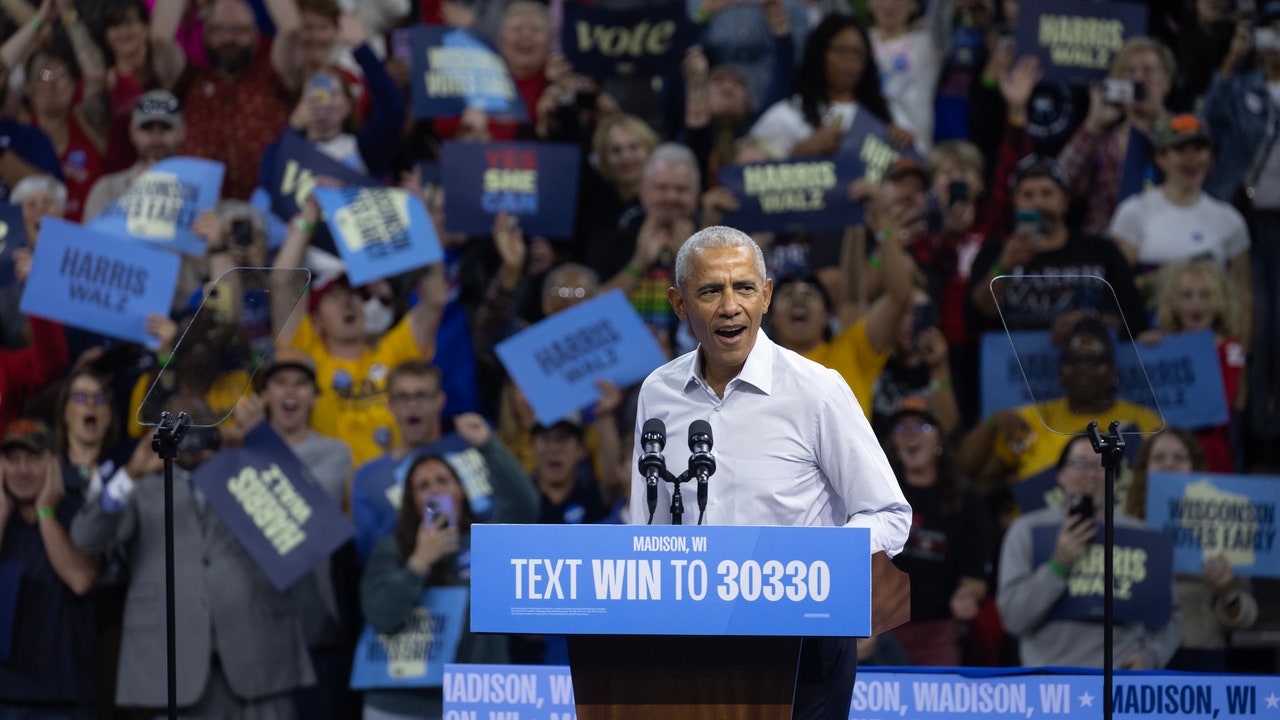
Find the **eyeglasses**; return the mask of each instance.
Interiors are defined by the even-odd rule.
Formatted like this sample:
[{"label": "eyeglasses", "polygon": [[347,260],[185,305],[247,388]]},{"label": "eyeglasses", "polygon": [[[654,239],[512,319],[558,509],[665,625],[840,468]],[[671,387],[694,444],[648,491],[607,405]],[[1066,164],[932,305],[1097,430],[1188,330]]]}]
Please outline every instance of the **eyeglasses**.
[{"label": "eyeglasses", "polygon": [[585,298],[588,293],[587,288],[574,286],[557,286],[550,288],[548,294],[552,297],[556,297],[566,299],[572,298],[579,299]]},{"label": "eyeglasses", "polygon": [[393,393],[389,395],[390,402],[401,405],[408,404],[418,404],[433,401],[439,396],[440,391],[424,391],[413,393]]},{"label": "eyeglasses", "polygon": [[907,432],[928,433],[932,431],[934,426],[930,423],[926,422],[913,421],[913,422],[898,423],[893,426],[893,433],[900,434]]},{"label": "eyeglasses", "polygon": [[76,405],[87,405],[91,404],[95,406],[101,406],[106,404],[107,398],[105,394],[101,393],[87,393],[78,392],[70,394],[70,398]]},{"label": "eyeglasses", "polygon": [[134,107],[135,111],[150,115],[153,114],[172,114],[177,112],[179,108],[179,100],[175,97],[167,100],[149,99],[143,99],[138,101]]},{"label": "eyeglasses", "polygon": [[56,82],[70,77],[70,73],[67,69],[53,70],[45,68],[35,74],[35,81],[40,84],[44,84]]}]

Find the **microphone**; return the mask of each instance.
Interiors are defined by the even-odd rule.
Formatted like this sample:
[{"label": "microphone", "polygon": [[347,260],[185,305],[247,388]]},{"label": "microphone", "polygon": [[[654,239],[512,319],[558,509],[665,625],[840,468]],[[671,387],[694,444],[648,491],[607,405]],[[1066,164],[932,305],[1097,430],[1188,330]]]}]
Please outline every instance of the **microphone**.
[{"label": "microphone", "polygon": [[658,481],[666,473],[665,459],[661,453],[665,446],[666,438],[665,424],[658,418],[649,418],[642,427],[641,440],[643,453],[639,461],[639,468],[646,478],[647,490],[648,520],[651,525],[657,505],[658,493]]},{"label": "microphone", "polygon": [[691,455],[689,461],[689,470],[697,477],[697,498],[699,510],[699,524],[701,526],[708,499],[708,477],[716,472],[715,458],[709,453],[713,447],[712,430],[707,420],[696,420],[689,426],[688,442]]}]

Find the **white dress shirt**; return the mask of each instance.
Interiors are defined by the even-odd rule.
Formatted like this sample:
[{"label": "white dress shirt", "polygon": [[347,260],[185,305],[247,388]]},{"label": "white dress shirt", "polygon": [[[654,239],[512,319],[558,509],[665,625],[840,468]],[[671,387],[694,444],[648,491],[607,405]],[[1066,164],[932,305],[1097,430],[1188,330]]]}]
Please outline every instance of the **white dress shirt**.
[{"label": "white dress shirt", "polygon": [[[697,349],[674,360],[653,372],[644,382],[638,399],[630,521],[641,525],[648,520],[645,479],[637,465],[643,449],[639,436],[644,422],[652,417],[664,421],[668,438],[664,453],[668,470],[675,476],[685,471],[689,457],[688,428],[694,420],[705,419],[712,429],[717,470],[710,479],[705,525],[845,526],[870,528],[871,552],[882,550],[893,556],[902,550],[909,532],[912,514],[883,451],[851,390],[838,373],[775,344],[761,330],[741,372],[727,384],[723,399],[717,396],[700,374]],[[683,484],[684,525],[696,524],[698,516],[696,482]],[[670,524],[671,484],[662,481],[653,524]]]}]

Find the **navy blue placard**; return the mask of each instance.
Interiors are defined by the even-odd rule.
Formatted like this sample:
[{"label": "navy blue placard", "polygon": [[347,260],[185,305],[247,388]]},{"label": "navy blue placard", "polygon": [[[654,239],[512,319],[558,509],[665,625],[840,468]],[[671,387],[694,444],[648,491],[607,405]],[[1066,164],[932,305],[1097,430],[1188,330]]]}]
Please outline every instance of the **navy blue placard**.
[{"label": "navy blue placard", "polygon": [[1065,496],[1064,492],[1057,482],[1057,469],[1052,466],[1024,480],[1011,483],[1009,488],[1019,509],[1025,514],[1047,506],[1062,507]]},{"label": "navy blue placard", "polygon": [[409,30],[412,48],[411,97],[414,116],[418,118],[458,117],[469,107],[478,108],[491,116],[507,118],[519,122],[528,121],[528,112],[502,57],[482,39],[466,30],[441,26],[416,26]]},{"label": "navy blue placard", "polygon": [[225,450],[200,466],[192,475],[192,481],[276,589],[283,591],[295,583],[353,535],[353,528],[340,509],[318,484],[313,481],[291,450],[264,423],[254,430],[244,449]]},{"label": "navy blue placard", "polygon": [[1174,538],[1174,572],[1201,575],[1203,560],[1220,554],[1224,555],[1238,576],[1280,578],[1280,549],[1277,545],[1276,509],[1280,502],[1280,477],[1200,473],[1151,473],[1148,477],[1146,515],[1148,525]]},{"label": "navy blue placard", "polygon": [[440,687],[444,679],[445,665],[454,661],[465,623],[468,591],[465,587],[434,587],[424,591],[404,628],[392,635],[379,634],[369,623],[365,625],[354,654],[350,684],[351,689]]},{"label": "navy blue placard", "polygon": [[156,345],[157,339],[145,331],[146,318],[153,313],[167,315],[172,304],[181,258],[175,253],[124,237],[103,234],[57,218],[47,217],[42,220],[40,236],[33,253],[31,272],[24,289],[20,306],[21,312],[151,347]]},{"label": "navy blue placard", "polygon": [[443,144],[440,175],[445,191],[445,223],[446,231],[482,235],[491,234],[494,216],[502,210],[517,218],[526,237],[537,235],[558,238],[573,237],[578,193],[580,151],[575,145],[543,143],[467,143],[450,141]]},{"label": "navy blue placard", "polygon": [[564,55],[578,73],[599,77],[607,77],[632,74],[644,76],[664,75],[678,71],[687,48],[696,41],[699,30],[688,14],[686,3],[681,0],[638,9],[617,10],[571,2],[563,4],[562,42]]},{"label": "navy blue placard", "polygon": [[405,273],[439,261],[443,258],[443,252],[433,224],[419,196],[399,188],[372,188],[348,187],[338,189],[317,187],[314,194],[322,209],[338,250],[346,263],[348,276],[352,285],[359,287],[377,280]]},{"label": "navy blue placard", "polygon": [[719,170],[719,185],[730,190],[739,201],[740,211],[724,213],[723,224],[748,232],[769,231],[783,232],[801,230],[832,230],[860,224],[863,218],[863,206],[849,199],[849,185],[862,175],[865,167],[857,158],[846,156],[831,159],[803,158],[724,167]]},{"label": "navy blue placard", "polygon": [[132,181],[123,195],[111,203],[87,224],[95,230],[145,241],[189,255],[204,257],[206,250],[205,240],[194,233],[192,227],[201,213],[214,208],[220,199],[225,167],[223,163],[193,157],[176,157],[163,160],[151,166]]},{"label": "navy blue placard", "polygon": [[10,286],[16,282],[13,254],[15,249],[26,246],[25,227],[20,206],[0,202],[0,287]]},{"label": "navy blue placard", "polygon": [[920,160],[919,154],[910,148],[898,149],[888,141],[888,130],[885,124],[869,112],[859,108],[855,114],[849,130],[841,140],[836,157],[840,159],[853,159],[862,165],[860,170],[855,173],[855,177],[865,177],[867,181],[873,184],[879,184],[890,164],[904,156],[910,157]]},{"label": "navy blue placard", "polygon": [[1039,0],[1023,5],[1016,28],[1017,54],[1037,56],[1044,74],[1043,82],[1085,83],[1102,79],[1108,75],[1117,53],[1127,39],[1146,34],[1148,13],[1146,4],[1123,2],[1096,2],[1089,0]]},{"label": "navy blue placard", "polygon": [[814,636],[854,637],[870,635],[870,540],[867,528],[738,526],[660,527],[605,525],[475,525],[472,531],[472,629],[477,632],[549,634],[644,634],[697,635]]},{"label": "navy blue placard", "polygon": [[286,130],[279,143],[273,164],[268,173],[266,190],[271,199],[271,208],[274,214],[285,221],[291,220],[300,210],[314,188],[318,177],[331,177],[341,185],[368,187],[378,185],[374,179],[325,155],[296,133]]},{"label": "navy blue placard", "polygon": [[[1164,627],[1169,620],[1172,597],[1172,574],[1173,550],[1171,538],[1162,533],[1133,528],[1116,527],[1113,564],[1115,575],[1114,616],[1116,624],[1143,623],[1152,628]],[[1050,612],[1050,619],[1071,620],[1101,620],[1104,615],[1104,568],[1103,525],[1098,523],[1096,541],[1087,547],[1083,556],[1073,566],[1067,579],[1068,590]],[[1033,563],[1037,567],[1051,558],[1055,550],[1059,524],[1033,527]]]}]

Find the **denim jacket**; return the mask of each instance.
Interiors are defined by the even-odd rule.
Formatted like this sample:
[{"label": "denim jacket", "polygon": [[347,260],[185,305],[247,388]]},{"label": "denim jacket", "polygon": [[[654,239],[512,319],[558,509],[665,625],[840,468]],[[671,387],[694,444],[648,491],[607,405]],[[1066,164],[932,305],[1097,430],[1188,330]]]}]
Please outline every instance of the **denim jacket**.
[{"label": "denim jacket", "polygon": [[1203,102],[1203,111],[1212,135],[1214,147],[1214,162],[1204,190],[1220,200],[1231,202],[1237,189],[1248,181],[1256,158],[1258,162],[1266,162],[1259,155],[1269,147],[1277,110],[1269,95],[1266,81],[1260,69],[1226,78],[1215,72]]}]

